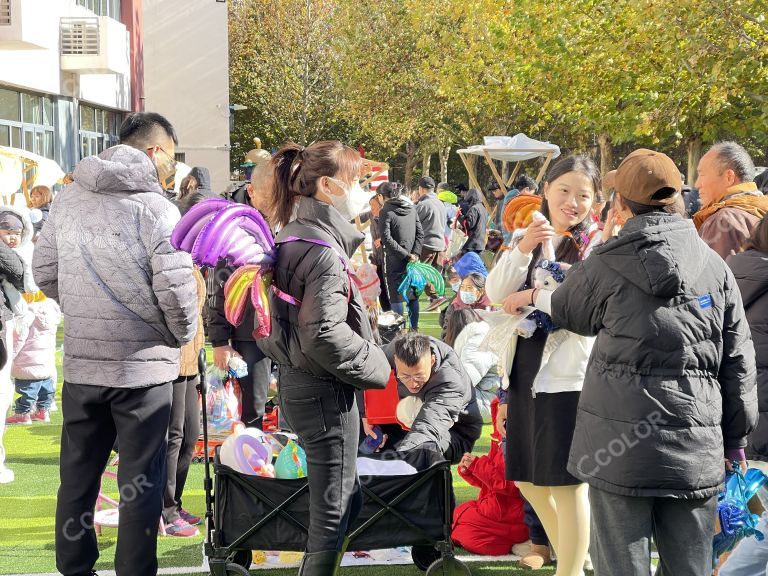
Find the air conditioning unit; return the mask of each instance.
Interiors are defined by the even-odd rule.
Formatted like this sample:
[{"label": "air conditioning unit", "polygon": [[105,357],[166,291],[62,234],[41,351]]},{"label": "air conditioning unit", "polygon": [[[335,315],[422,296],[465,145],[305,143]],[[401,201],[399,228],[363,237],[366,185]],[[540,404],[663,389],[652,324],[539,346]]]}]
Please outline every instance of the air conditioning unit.
[{"label": "air conditioning unit", "polygon": [[96,17],[61,17],[60,22],[60,57],[62,70],[82,74],[124,74],[128,73],[129,43],[128,34],[124,25],[114,19],[104,16]]},{"label": "air conditioning unit", "polygon": [[51,37],[48,18],[45,10],[41,10],[37,2],[32,2],[20,0],[0,0],[0,49],[20,49],[24,50],[55,47],[56,39]]}]

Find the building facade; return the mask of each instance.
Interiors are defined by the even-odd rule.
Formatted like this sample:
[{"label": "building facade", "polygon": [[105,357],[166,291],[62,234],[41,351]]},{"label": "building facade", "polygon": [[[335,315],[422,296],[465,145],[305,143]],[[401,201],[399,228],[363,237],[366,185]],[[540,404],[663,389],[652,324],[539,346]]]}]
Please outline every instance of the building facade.
[{"label": "building facade", "polygon": [[[117,143],[120,123],[130,111],[151,110],[167,116],[177,129],[180,141],[179,158],[189,164],[207,166],[215,176],[214,190],[223,190],[228,182],[229,142],[228,117],[221,117],[218,106],[221,100],[228,113],[228,57],[226,4],[213,0],[190,0],[186,2],[171,0],[0,0],[0,145],[24,149],[55,160],[66,171],[70,171],[81,158],[99,152]],[[190,82],[187,57],[195,52],[195,37],[207,30],[206,35],[217,43],[207,45],[204,62],[218,73],[193,83],[196,90],[186,89]],[[195,22],[185,22],[167,13],[177,9],[199,15]],[[177,41],[179,35],[191,38],[188,42]]]}]

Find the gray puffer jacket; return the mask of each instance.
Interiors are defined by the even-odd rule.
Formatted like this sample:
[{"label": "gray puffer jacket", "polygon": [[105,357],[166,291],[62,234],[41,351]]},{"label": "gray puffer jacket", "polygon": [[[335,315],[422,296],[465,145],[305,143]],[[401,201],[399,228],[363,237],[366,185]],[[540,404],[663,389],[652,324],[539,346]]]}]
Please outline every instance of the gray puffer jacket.
[{"label": "gray puffer jacket", "polygon": [[80,161],[73,174],[74,182],[55,198],[46,224],[36,245],[33,264],[35,278],[43,293],[59,302],[65,319],[64,378],[67,382],[119,388],[138,388],[175,380],[179,373],[179,347],[193,338],[197,328],[197,296],[190,255],[174,250],[170,243],[172,230],[180,218],[178,209],[164,197],[154,165],[146,154],[129,146],[119,145]]},{"label": "gray puffer jacket", "polygon": [[599,247],[582,263],[574,265],[552,297],[553,323],[578,334],[597,336],[585,377],[568,466],[570,473],[599,489],[622,495],[699,499],[718,494],[724,481],[724,450],[743,448],[757,418],[755,354],[737,283],[722,259],[700,239],[691,223],[677,216],[655,213],[630,219],[618,237]]},{"label": "gray puffer jacket", "polygon": [[757,426],[749,438],[746,454],[750,460],[754,459],[768,462],[768,253],[749,250],[742,253],[729,257],[727,262],[733,272],[741,293],[755,348],[757,363],[757,381],[759,420]]}]

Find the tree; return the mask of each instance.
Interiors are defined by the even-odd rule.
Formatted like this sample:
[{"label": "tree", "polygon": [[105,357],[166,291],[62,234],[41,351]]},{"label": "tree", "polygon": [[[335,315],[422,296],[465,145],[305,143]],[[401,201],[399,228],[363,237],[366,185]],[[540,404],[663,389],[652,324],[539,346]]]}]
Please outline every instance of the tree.
[{"label": "tree", "polygon": [[275,147],[288,139],[304,144],[320,139],[334,138],[348,140],[351,130],[340,114],[342,97],[331,70],[337,53],[332,47],[332,39],[336,33],[334,21],[336,2],[331,0],[231,0],[229,7],[230,73],[230,97],[233,102],[244,103],[249,109],[238,113],[233,136],[233,161],[239,158],[251,147],[252,137],[259,136],[267,147]]}]

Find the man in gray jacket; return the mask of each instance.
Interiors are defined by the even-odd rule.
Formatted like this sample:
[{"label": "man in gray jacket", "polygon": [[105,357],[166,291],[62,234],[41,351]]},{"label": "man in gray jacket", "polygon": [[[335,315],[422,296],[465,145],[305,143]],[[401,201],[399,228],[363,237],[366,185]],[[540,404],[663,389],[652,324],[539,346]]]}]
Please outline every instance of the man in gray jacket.
[{"label": "man in gray jacket", "polygon": [[[435,181],[429,176],[419,179],[419,198],[415,204],[418,217],[424,233],[424,238],[420,260],[431,265],[440,271],[440,254],[446,249],[446,240],[444,234],[446,219],[446,209],[435,193]],[[447,300],[443,297],[439,297],[430,283],[424,288],[430,300],[429,310],[434,310]]]},{"label": "man in gray jacket", "polygon": [[117,439],[120,453],[118,484],[121,497],[115,568],[118,576],[153,575],[157,573],[156,543],[165,477],[165,458],[171,401],[171,383],[179,374],[179,347],[192,339],[197,328],[196,291],[190,255],[173,250],[169,236],[180,217],[178,209],[165,198],[161,185],[173,172],[176,135],[169,121],[155,113],[137,113],[128,117],[119,130],[122,144],[82,160],[73,171],[74,182],[56,197],[36,247],[33,263],[34,276],[43,293],[59,302],[65,318],[63,418],[55,537],[57,568],[65,576],[89,576],[99,555],[94,528],[93,513],[102,473]]},{"label": "man in gray jacket", "polygon": [[615,213],[627,222],[617,237],[594,249],[588,259],[570,269],[563,284],[549,297],[534,295],[537,307],[550,312],[555,325],[585,336],[598,336],[587,368],[567,470],[590,485],[592,520],[592,555],[596,576],[647,576],[650,568],[650,540],[653,535],[660,557],[658,574],[681,576],[710,575],[716,504],[724,479],[724,460],[744,463],[744,445],[757,420],[755,354],[739,290],[733,275],[718,255],[699,238],[693,225],[675,213],[680,199],[681,182],[678,169],[665,154],[641,149],[627,156],[615,173]]}]

